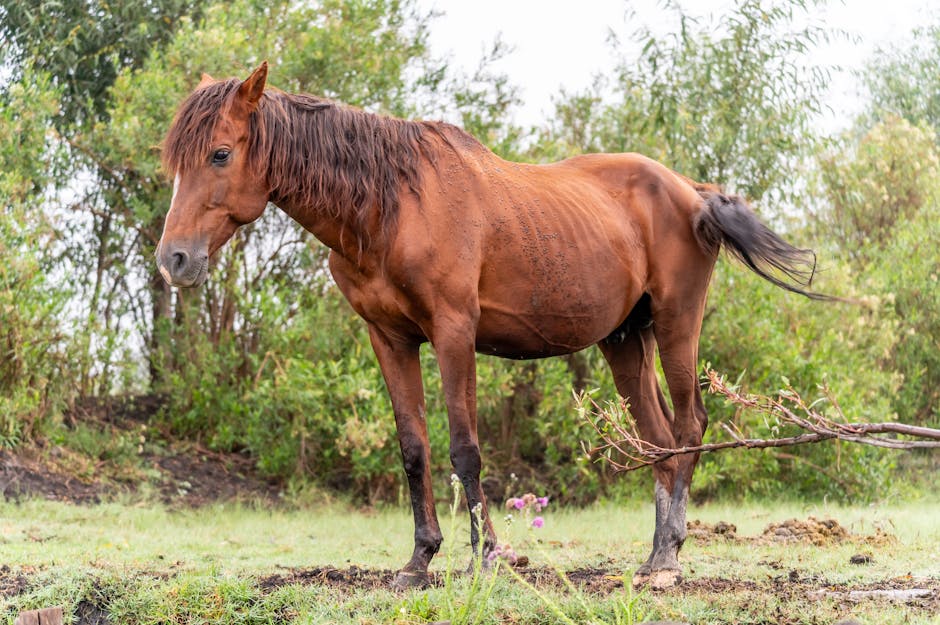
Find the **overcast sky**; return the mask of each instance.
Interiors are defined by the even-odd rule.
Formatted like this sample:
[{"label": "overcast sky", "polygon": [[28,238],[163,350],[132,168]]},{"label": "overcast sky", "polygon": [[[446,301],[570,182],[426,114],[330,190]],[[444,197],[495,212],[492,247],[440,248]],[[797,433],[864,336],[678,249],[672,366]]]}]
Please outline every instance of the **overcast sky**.
[{"label": "overcast sky", "polygon": [[[471,73],[485,50],[499,34],[515,51],[496,68],[507,73],[512,83],[519,86],[524,104],[516,111],[515,121],[524,125],[536,124],[546,119],[552,110],[551,99],[563,85],[570,91],[587,88],[596,72],[609,72],[615,63],[606,37],[611,29],[624,41],[644,23],[655,31],[667,28],[670,22],[656,0],[449,0],[418,0],[421,7],[442,12],[431,28],[431,47],[436,54],[449,56],[453,63]],[[849,69],[860,67],[877,49],[894,43],[902,45],[915,27],[940,21],[940,3],[923,0],[845,0],[832,0],[828,9],[815,16],[827,25],[844,30],[862,39],[857,43],[841,40],[822,48],[819,54],[821,62],[841,65]],[[826,124],[835,127],[846,126],[857,107],[855,84],[849,72],[834,77],[829,104],[836,110],[835,118]],[[722,14],[735,4],[727,0],[681,1],[687,12],[706,16]],[[632,7],[633,15],[627,19],[628,10]]]}]

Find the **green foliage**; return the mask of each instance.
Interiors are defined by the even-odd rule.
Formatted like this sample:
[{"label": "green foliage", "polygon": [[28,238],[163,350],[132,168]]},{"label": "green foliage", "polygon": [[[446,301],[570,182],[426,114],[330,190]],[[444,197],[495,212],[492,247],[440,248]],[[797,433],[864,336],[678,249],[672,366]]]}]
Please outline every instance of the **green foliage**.
[{"label": "green foliage", "polygon": [[927,123],[940,138],[940,76],[936,70],[940,59],[940,25],[936,24],[916,29],[908,40],[906,48],[898,46],[887,49],[879,49],[861,73],[860,77],[868,92],[868,116],[875,120],[891,115],[903,117],[914,124]]},{"label": "green foliage", "polygon": [[938,276],[940,253],[936,244],[940,236],[940,197],[936,196],[909,220],[897,226],[885,246],[881,260],[873,259],[871,272],[889,297],[893,299],[893,312],[897,319],[896,342],[890,356],[890,368],[904,376],[894,403],[894,410],[907,422],[931,424],[935,427],[940,423],[940,356],[936,347],[940,342],[940,284]]},{"label": "green foliage", "polygon": [[[887,302],[880,316],[894,319],[897,329],[893,336],[894,341],[882,361],[882,369],[903,379],[891,407],[905,421],[921,423],[935,420],[940,399],[935,348],[940,335],[940,323],[936,315],[939,293],[936,274],[938,259],[934,240],[940,196],[940,158],[935,141],[937,129],[926,125],[931,116],[903,111],[917,122],[875,109],[858,120],[854,129],[843,136],[835,148],[820,157],[821,194],[825,201],[820,210],[820,228],[834,245],[835,251],[850,260],[864,278],[866,287]],[[891,76],[883,76],[882,98],[873,102],[872,106],[884,106],[897,67],[891,64],[880,67],[879,72],[891,72]],[[868,76],[873,81],[879,74],[871,67]]]},{"label": "green foliage", "polygon": [[892,239],[894,225],[906,223],[928,203],[936,201],[940,183],[940,162],[934,141],[934,130],[922,123],[915,125],[902,118],[889,116],[873,125],[860,139],[848,132],[837,145],[819,157],[821,194],[825,202],[820,210],[817,225],[826,239],[838,245],[838,250],[861,268],[883,255],[886,242]]},{"label": "green foliage", "polygon": [[20,82],[13,84],[0,99],[0,260],[0,350],[0,447],[12,446],[33,435],[43,419],[59,410],[67,399],[66,328],[61,319],[70,291],[50,275],[55,268],[47,250],[56,246],[55,234],[41,208],[46,199],[46,168],[53,157],[47,131],[49,120],[58,111],[58,101],[45,76],[30,73]]},{"label": "green foliage", "polygon": [[[790,385],[811,401],[824,396],[823,389],[828,389],[837,400],[846,420],[877,422],[897,419],[892,402],[902,378],[884,367],[892,351],[898,327],[891,312],[891,298],[866,295],[866,288],[853,286],[845,267],[827,267],[818,288],[858,303],[819,303],[783,291],[738,267],[720,261],[710,293],[700,352],[713,368],[737,379],[743,391],[772,395]],[[694,485],[697,496],[789,496],[822,497],[851,501],[884,495],[890,490],[886,476],[896,461],[896,454],[862,445],[823,443],[785,449],[706,454],[699,463]],[[746,411],[729,413],[729,407],[718,397],[705,395],[712,425],[706,433],[706,443],[726,439],[728,435],[714,425],[719,421],[730,422],[755,439],[788,436],[795,432]],[[831,405],[823,404],[827,415],[840,418]]]},{"label": "green foliage", "polygon": [[114,5],[96,0],[51,1],[45,0],[3,0],[0,5],[0,60],[12,64],[18,79],[29,67],[47,74],[61,91],[62,108],[55,120],[60,130],[105,117],[109,102],[108,91],[121,69],[139,67],[152,48],[169,38],[178,26],[181,17],[197,11],[201,3],[197,0],[147,0]]},{"label": "green foliage", "polygon": [[772,188],[779,197],[792,199],[795,193],[789,186],[799,169],[799,156],[809,153],[813,142],[812,120],[821,107],[819,97],[827,82],[827,71],[809,64],[808,54],[829,32],[819,27],[800,27],[795,25],[817,5],[813,1],[769,2],[750,0],[739,3],[713,25],[702,22],[669,3],[677,29],[663,38],[644,28],[631,41],[642,49],[638,58],[626,55],[611,86],[615,101],[606,103],[604,78],[598,77],[593,88],[582,94],[563,94],[556,103],[556,121],[536,151],[536,156],[554,158],[572,153],[598,151],[641,152],[697,180],[727,184],[755,201]]}]

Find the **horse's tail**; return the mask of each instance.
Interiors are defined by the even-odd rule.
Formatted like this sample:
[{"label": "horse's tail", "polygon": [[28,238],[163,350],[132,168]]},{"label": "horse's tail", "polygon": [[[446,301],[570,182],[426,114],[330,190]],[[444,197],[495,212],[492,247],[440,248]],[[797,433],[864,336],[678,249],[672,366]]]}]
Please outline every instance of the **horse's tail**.
[{"label": "horse's tail", "polygon": [[[704,206],[696,215],[693,222],[695,236],[704,250],[715,254],[722,244],[729,253],[736,257],[758,275],[781,288],[816,300],[831,300],[835,298],[808,290],[812,283],[816,269],[816,255],[812,250],[796,248],[771,230],[762,222],[742,198],[726,195],[713,185],[694,184],[695,188],[704,201]],[[790,280],[781,279],[780,274]]]}]

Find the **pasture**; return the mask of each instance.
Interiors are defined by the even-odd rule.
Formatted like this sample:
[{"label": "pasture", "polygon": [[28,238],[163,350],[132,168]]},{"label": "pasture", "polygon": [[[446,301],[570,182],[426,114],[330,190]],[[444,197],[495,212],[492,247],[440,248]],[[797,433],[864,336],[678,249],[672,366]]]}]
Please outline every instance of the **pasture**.
[{"label": "pasture", "polygon": [[[470,559],[465,515],[459,513],[456,532],[451,532],[448,512],[440,505],[446,544],[431,566],[433,585],[428,590],[390,591],[393,571],[410,548],[411,514],[399,507],[358,510],[330,503],[299,509],[217,504],[198,509],[141,506],[132,502],[82,506],[34,500],[0,505],[0,622],[12,623],[18,611],[62,604],[75,623],[394,623],[402,625],[440,621],[494,623],[625,623],[664,618],[695,623],[830,623],[850,617],[865,623],[938,623],[940,597],[940,504],[922,502],[891,506],[851,507],[790,504],[705,505],[690,508],[690,522],[735,524],[737,537],[691,533],[681,554],[686,583],[668,592],[626,591],[621,581],[648,555],[652,504],[598,505],[583,509],[546,508],[544,528],[528,530],[519,518],[510,528],[498,522],[499,537],[530,559],[527,566],[473,583],[469,575],[457,575],[447,584],[448,553],[453,554],[453,567],[462,571]],[[768,530],[769,524],[808,518],[835,519],[847,535],[785,536],[789,530]],[[565,572],[573,587],[559,582],[555,570]],[[914,590],[928,591],[918,598],[904,597]],[[888,596],[875,590],[901,591]]]}]

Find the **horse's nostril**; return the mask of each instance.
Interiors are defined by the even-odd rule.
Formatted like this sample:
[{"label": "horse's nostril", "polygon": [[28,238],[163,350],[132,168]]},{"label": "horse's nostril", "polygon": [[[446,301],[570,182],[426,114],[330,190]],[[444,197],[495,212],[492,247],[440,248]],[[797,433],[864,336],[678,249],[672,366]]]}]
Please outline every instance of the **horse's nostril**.
[{"label": "horse's nostril", "polygon": [[177,251],[172,254],[172,268],[174,271],[178,271],[184,268],[188,261],[188,254],[182,251]]}]

